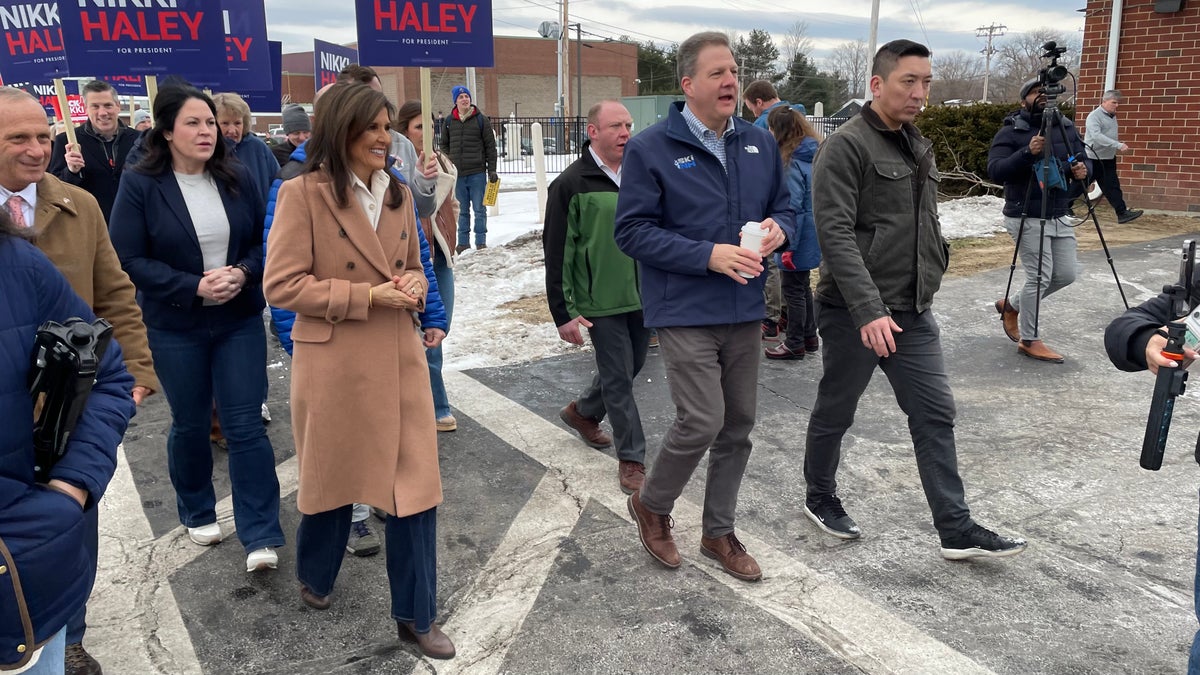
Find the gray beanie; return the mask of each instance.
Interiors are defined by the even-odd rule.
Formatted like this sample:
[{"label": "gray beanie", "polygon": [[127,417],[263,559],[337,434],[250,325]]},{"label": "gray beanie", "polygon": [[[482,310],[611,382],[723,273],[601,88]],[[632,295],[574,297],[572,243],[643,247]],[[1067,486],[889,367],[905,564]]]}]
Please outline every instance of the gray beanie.
[{"label": "gray beanie", "polygon": [[132,115],[132,126],[136,127],[139,123],[152,119],[149,111],[142,109],[136,109]]},{"label": "gray beanie", "polygon": [[282,123],[284,135],[296,132],[311,131],[311,124],[308,115],[300,105],[296,104],[291,104],[283,108],[282,113]]}]

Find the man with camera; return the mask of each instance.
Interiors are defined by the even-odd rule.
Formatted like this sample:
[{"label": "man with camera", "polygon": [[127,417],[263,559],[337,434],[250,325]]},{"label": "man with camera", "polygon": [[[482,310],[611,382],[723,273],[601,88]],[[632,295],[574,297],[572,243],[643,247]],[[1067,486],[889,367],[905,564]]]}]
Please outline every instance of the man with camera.
[{"label": "man with camera", "polygon": [[[1083,193],[1090,171],[1090,160],[1086,159],[1082,142],[1072,122],[1052,108],[1048,110],[1042,79],[1034,79],[1025,83],[1020,89],[1021,109],[1007,116],[993,140],[988,159],[988,176],[1004,185],[1005,204],[1003,208],[1006,228],[1016,243],[1025,275],[1025,282],[1016,296],[995,301],[1007,337],[1018,344],[1019,353],[1039,361],[1062,363],[1065,358],[1045,345],[1040,336],[1038,316],[1041,299],[1073,283],[1078,266],[1075,231],[1069,218],[1069,202]],[[1048,124],[1043,124],[1044,115],[1049,115]],[[1041,183],[1048,184],[1044,193]]]}]

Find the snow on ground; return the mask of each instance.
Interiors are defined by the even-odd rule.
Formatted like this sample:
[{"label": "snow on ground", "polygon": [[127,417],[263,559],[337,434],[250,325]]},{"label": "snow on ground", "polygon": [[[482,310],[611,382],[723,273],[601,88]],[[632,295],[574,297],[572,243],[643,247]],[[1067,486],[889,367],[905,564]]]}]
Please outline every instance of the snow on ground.
[{"label": "snow on ground", "polygon": [[[537,198],[533,174],[505,175],[501,179],[502,190],[498,202],[500,214],[488,216],[488,248],[481,251],[471,250],[459,256],[455,269],[455,306],[451,331],[444,344],[445,367],[454,370],[527,362],[582,349],[560,340],[552,320],[531,324],[525,317],[501,307],[508,302],[545,295],[545,281]],[[943,233],[947,238],[988,237],[1003,229],[1002,198],[984,196],[964,198],[940,203],[939,212]]]}]

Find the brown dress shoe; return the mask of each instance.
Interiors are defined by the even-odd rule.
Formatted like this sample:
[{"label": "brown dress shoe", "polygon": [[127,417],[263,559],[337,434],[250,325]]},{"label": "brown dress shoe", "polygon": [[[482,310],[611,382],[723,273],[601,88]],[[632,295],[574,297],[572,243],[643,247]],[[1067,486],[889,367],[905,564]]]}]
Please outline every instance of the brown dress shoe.
[{"label": "brown dress shoe", "polygon": [[1064,357],[1045,346],[1044,342],[1040,340],[1021,340],[1018,344],[1018,351],[1023,354],[1031,358],[1042,361],[1057,363],[1064,363]]},{"label": "brown dress shoe", "polygon": [[764,350],[764,354],[768,359],[777,360],[800,360],[804,358],[806,353],[806,349],[802,348],[798,350],[794,350],[788,347],[785,343],[782,342],[774,347],[768,348]]},{"label": "brown dress shoe", "polygon": [[570,427],[577,431],[588,446],[595,448],[603,448],[611,446],[613,442],[611,436],[602,430],[599,425],[599,420],[582,416],[577,410],[576,403],[573,401],[560,411],[560,418]]},{"label": "brown dress shoe", "polygon": [[1014,342],[1019,342],[1019,326],[1018,319],[1019,313],[1006,299],[996,300],[995,307],[997,311],[1001,316],[1004,330],[1007,337]]},{"label": "brown dress shoe", "polygon": [[102,675],[102,666],[84,648],[81,643],[73,643],[66,646],[65,651],[65,667],[63,672],[67,675]]},{"label": "brown dress shoe", "polygon": [[303,602],[310,607],[319,610],[323,610],[328,609],[331,605],[331,600],[330,596],[318,596],[305,585],[301,583],[300,592],[300,596]]},{"label": "brown dress shoe", "polygon": [[651,556],[666,567],[674,569],[680,566],[681,559],[672,537],[671,531],[673,524],[670,515],[663,515],[652,513],[643,506],[639,498],[640,490],[630,495],[628,502],[628,509],[638,528],[640,539],[644,547]]},{"label": "brown dress shoe", "polygon": [[728,574],[742,580],[749,581],[759,581],[762,576],[761,570],[755,559],[747,553],[744,546],[732,532],[722,537],[714,538],[702,537],[701,544],[701,553],[707,557],[717,560]]},{"label": "brown dress shoe", "polygon": [[619,465],[619,469],[618,473],[620,485],[622,490],[625,494],[631,494],[641,489],[645,476],[645,465],[640,462],[620,460]]},{"label": "brown dress shoe", "polygon": [[432,624],[430,630],[424,634],[416,632],[414,624],[407,622],[397,622],[399,638],[403,641],[416,643],[422,654],[430,658],[439,659],[452,659],[456,654],[456,650],[452,641],[436,624]]}]

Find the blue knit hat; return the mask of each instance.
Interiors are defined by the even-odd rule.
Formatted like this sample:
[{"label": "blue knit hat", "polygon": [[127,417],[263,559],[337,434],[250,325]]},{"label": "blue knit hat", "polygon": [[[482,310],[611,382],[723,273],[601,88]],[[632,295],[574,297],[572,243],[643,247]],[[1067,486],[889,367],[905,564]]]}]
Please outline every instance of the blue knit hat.
[{"label": "blue knit hat", "polygon": [[463,85],[458,85],[452,88],[452,105],[457,105],[457,101],[460,95],[466,93],[473,101],[473,97],[469,89]]}]

